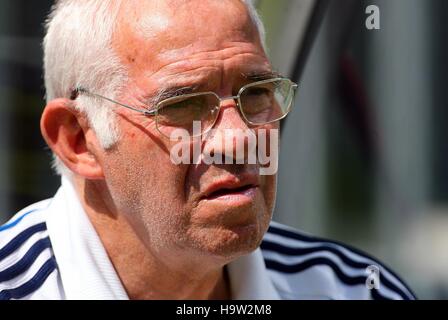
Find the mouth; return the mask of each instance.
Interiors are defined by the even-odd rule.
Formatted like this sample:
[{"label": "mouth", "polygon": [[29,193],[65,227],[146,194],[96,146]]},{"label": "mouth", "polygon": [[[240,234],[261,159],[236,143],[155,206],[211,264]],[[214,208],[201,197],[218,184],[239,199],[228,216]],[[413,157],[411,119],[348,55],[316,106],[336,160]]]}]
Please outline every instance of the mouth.
[{"label": "mouth", "polygon": [[231,177],[223,180],[218,181],[210,185],[205,191],[201,199],[206,200],[237,201],[252,200],[255,198],[259,185],[257,177],[253,176],[251,176],[241,179],[235,177]]},{"label": "mouth", "polygon": [[256,190],[257,186],[250,184],[235,188],[225,188],[219,189],[215,191],[204,197],[205,199],[210,200],[219,199],[223,199],[227,197],[238,196],[246,196],[250,197]]}]

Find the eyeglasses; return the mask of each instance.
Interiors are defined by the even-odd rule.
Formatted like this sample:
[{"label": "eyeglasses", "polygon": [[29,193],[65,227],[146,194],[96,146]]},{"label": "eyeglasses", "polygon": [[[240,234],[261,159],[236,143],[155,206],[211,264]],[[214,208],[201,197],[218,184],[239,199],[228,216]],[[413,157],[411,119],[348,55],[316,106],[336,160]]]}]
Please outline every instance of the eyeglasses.
[{"label": "eyeglasses", "polygon": [[[157,103],[153,109],[149,110],[139,109],[113,100],[98,94],[93,93],[82,87],[78,87],[75,91],[79,94],[84,94],[103,99],[121,106],[144,114],[148,116],[155,116],[157,130],[165,137],[170,138],[170,134],[176,129],[183,129],[187,131],[191,137],[195,137],[200,136],[206,133],[214,126],[219,114],[222,101],[229,100],[236,100],[239,111],[244,121],[251,126],[260,126],[278,121],[286,117],[290,110],[293,103],[295,91],[298,86],[290,80],[285,78],[275,78],[254,82],[246,85],[241,88],[236,96],[219,97],[215,92],[206,92],[186,94],[165,99]],[[201,131],[194,130],[194,122],[200,122]]]}]

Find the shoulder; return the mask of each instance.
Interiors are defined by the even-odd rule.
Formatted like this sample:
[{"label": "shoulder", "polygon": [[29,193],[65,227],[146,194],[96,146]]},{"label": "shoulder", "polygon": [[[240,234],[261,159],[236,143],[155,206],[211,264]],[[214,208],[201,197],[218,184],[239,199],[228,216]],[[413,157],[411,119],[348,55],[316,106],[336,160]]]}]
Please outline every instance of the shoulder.
[{"label": "shoulder", "polygon": [[15,215],[7,222],[0,226],[0,300],[13,299],[20,299],[33,297],[45,297],[43,294],[47,285],[44,285],[50,277],[54,278],[57,268],[50,242],[45,221],[45,212],[51,200],[45,200],[34,204],[22,210]]},{"label": "shoulder", "polygon": [[[287,226],[272,221],[260,247],[268,270],[275,286],[282,298],[291,299],[415,299],[415,295],[403,281],[390,269],[376,259],[361,251],[342,243],[312,236]],[[367,285],[367,281],[372,280],[372,274],[376,277],[375,287]]]}]

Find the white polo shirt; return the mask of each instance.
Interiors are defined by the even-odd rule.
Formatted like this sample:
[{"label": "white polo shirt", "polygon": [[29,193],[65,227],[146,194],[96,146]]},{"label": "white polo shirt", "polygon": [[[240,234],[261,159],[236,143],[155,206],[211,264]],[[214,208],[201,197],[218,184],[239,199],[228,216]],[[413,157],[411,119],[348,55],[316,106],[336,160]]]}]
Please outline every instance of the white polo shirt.
[{"label": "white polo shirt", "polygon": [[[73,186],[66,178],[62,178],[61,186],[53,198],[36,203],[22,210],[0,228],[0,299],[128,299],[126,292],[105,250],[99,237],[82,207]],[[286,226],[272,222],[259,248],[250,254],[237,259],[229,264],[228,268],[232,299],[264,300],[269,299],[413,299],[414,295],[404,283],[391,271],[376,260],[354,249],[339,243],[306,235]],[[379,288],[368,286],[369,266],[376,266],[379,271],[378,281]]]}]

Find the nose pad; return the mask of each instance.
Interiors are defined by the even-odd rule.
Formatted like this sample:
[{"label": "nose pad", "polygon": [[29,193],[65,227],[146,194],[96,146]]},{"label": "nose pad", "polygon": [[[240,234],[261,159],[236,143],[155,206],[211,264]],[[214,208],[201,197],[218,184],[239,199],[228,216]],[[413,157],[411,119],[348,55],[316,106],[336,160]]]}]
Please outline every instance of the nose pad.
[{"label": "nose pad", "polygon": [[203,153],[206,158],[212,159],[212,163],[239,164],[247,163],[248,158],[256,149],[257,141],[254,132],[249,128],[240,112],[237,102],[233,97],[225,100],[221,100],[221,105],[219,109],[219,113],[215,121],[213,128],[208,132],[204,138],[203,147]]},{"label": "nose pad", "polygon": [[225,126],[229,124],[225,124],[227,122],[231,124],[229,129],[238,128],[248,129],[244,116],[241,113],[237,97],[228,97],[226,98],[222,98],[220,102],[220,112],[216,121],[215,125],[220,122],[224,122]]}]

